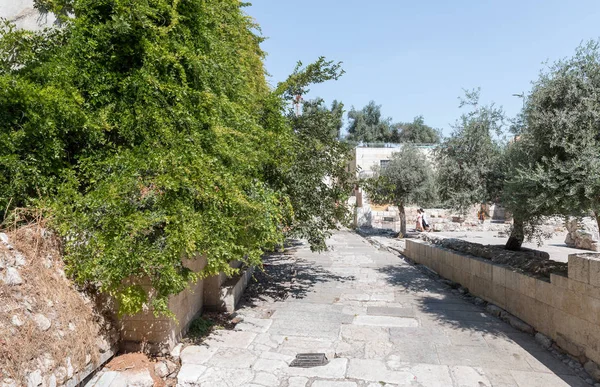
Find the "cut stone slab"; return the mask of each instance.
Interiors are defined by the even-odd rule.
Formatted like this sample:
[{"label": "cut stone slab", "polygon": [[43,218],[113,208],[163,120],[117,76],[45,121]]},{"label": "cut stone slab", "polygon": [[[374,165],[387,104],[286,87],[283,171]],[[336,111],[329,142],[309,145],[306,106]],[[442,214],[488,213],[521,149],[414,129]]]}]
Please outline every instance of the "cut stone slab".
[{"label": "cut stone slab", "polygon": [[452,378],[457,386],[469,386],[488,387],[492,387],[492,384],[485,374],[484,369],[479,368],[464,366],[450,366],[450,371]]},{"label": "cut stone slab", "polygon": [[198,387],[198,381],[207,368],[205,366],[194,364],[183,364],[178,373],[177,378],[177,387]]},{"label": "cut stone slab", "polygon": [[342,358],[331,359],[328,364],[324,366],[309,368],[304,368],[288,367],[281,370],[288,375],[297,376],[302,376],[312,378],[314,377],[319,378],[323,378],[336,379],[343,378],[346,372],[346,368],[348,363],[348,359]]},{"label": "cut stone slab", "polygon": [[579,387],[588,386],[584,381],[577,377],[559,376],[552,373],[529,372],[523,371],[510,371],[511,374],[519,386],[536,387]]},{"label": "cut stone slab", "polygon": [[[127,372],[123,372],[122,375],[126,375],[127,379],[127,387],[154,387],[154,382],[148,370],[143,370],[145,371],[140,371],[132,373]],[[115,382],[112,383],[115,384]]]},{"label": "cut stone slab", "polygon": [[280,384],[279,379],[274,375],[270,373],[264,372],[258,372],[255,376],[253,382],[254,383],[263,386],[274,387],[278,387]]},{"label": "cut stone slab", "polygon": [[350,359],[347,372],[346,374],[347,378],[379,382],[383,382],[404,385],[410,385],[414,379],[414,375],[406,371],[393,371],[388,369],[383,361],[379,360]]},{"label": "cut stone slab", "polygon": [[213,367],[211,368],[207,368],[205,372],[203,372],[197,380],[197,385],[215,387],[227,387],[240,386],[251,383],[254,378],[254,374],[252,371],[244,369],[238,369],[234,371],[229,369]]},{"label": "cut stone slab", "polygon": [[315,381],[314,381],[311,387],[357,387],[357,383],[356,382],[348,381],[333,381],[321,380],[317,380]]},{"label": "cut stone slab", "polygon": [[383,327],[362,326],[358,325],[342,325],[340,333],[342,338],[346,340],[353,341],[381,341],[386,342],[390,340],[390,336],[387,329]]},{"label": "cut stone slab", "polygon": [[389,316],[356,316],[353,322],[354,325],[372,326],[385,327],[396,327],[400,328],[407,327],[416,327],[419,325],[418,321],[414,318],[397,317]]},{"label": "cut stone slab", "polygon": [[240,331],[245,331],[259,333],[266,333],[273,322],[273,320],[269,319],[261,319],[249,317],[244,317],[243,321],[235,326],[235,330]]},{"label": "cut stone slab", "polygon": [[398,365],[405,362],[413,363],[436,364],[440,364],[435,345],[431,343],[425,343],[407,342],[399,346],[393,346],[394,350],[387,356],[387,363],[390,368],[394,368],[390,364]]},{"label": "cut stone slab", "polygon": [[289,364],[285,361],[273,359],[267,359],[259,358],[253,365],[252,369],[256,371],[274,373],[289,367]]},{"label": "cut stone slab", "polygon": [[188,346],[183,349],[180,354],[181,363],[185,365],[186,364],[194,364],[201,365],[205,363],[216,353],[218,348],[214,347],[210,348],[206,346]]},{"label": "cut stone slab", "polygon": [[384,316],[407,317],[415,317],[415,313],[414,309],[410,308],[385,307],[377,306],[369,306],[367,309],[367,314],[374,316]]},{"label": "cut stone slab", "polygon": [[244,349],[234,348],[219,348],[208,361],[206,364],[210,366],[215,366],[221,368],[244,369],[250,369],[253,364],[257,360],[257,356],[252,352]]},{"label": "cut stone slab", "polygon": [[291,387],[304,387],[306,386],[308,382],[308,378],[304,377],[290,377],[288,380],[288,386]]},{"label": "cut stone slab", "polygon": [[207,347],[220,347],[243,348],[247,348],[252,342],[257,335],[257,334],[253,332],[237,331],[218,331],[217,333],[210,336],[204,343]]}]

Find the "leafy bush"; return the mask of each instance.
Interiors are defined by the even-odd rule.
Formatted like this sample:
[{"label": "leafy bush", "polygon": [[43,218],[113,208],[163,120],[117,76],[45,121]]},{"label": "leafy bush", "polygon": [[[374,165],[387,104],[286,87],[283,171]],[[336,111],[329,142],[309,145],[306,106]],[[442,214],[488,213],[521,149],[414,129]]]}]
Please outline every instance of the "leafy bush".
[{"label": "leafy bush", "polygon": [[[183,290],[190,281],[220,272],[233,273],[228,262],[239,259],[258,266],[263,252],[282,242],[286,232],[309,237],[316,248],[323,248],[326,229],[338,226],[348,183],[340,168],[343,151],[334,139],[305,141],[285,107],[292,90],[302,90],[309,83],[338,77],[339,65],[322,60],[297,71],[274,92],[267,86],[256,27],[237,0],[181,1],[78,0],[37,3],[60,14],[68,8],[76,17],[63,19],[61,30],[38,33],[18,31],[5,24],[0,42],[0,207],[4,212],[19,206],[33,205],[46,208],[57,230],[63,235],[69,274],[80,284],[91,284],[119,299],[122,313],[135,313],[148,301],[157,313],[167,313],[167,297]],[[209,263],[202,273],[194,273],[185,267],[181,259],[205,255]],[[314,168],[303,168],[313,162],[307,155],[313,147],[325,148],[337,149]],[[153,289],[150,295],[127,279],[149,277]],[[320,205],[305,205],[316,199],[311,190],[320,189]],[[321,187],[325,176],[334,177],[335,184]],[[302,186],[299,179],[312,178]]]}]

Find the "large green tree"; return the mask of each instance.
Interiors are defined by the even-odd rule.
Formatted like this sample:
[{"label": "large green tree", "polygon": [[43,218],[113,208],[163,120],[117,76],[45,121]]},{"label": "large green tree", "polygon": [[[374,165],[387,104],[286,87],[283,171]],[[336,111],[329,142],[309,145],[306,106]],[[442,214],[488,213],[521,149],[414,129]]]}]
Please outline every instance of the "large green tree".
[{"label": "large green tree", "polygon": [[[343,150],[337,148],[332,121],[339,118],[339,112],[311,112],[301,119],[289,116],[290,96],[304,93],[309,84],[337,78],[342,72],[338,64],[321,60],[297,70],[274,91],[268,88],[256,25],[243,11],[244,4],[237,0],[178,1],[80,0],[38,1],[40,5],[63,16],[59,31],[35,33],[4,26],[0,42],[0,212],[21,206],[42,206],[63,238],[68,272],[78,283],[93,285],[116,296],[124,313],[135,313],[147,302],[158,312],[167,313],[167,297],[184,289],[190,281],[219,272],[232,273],[229,262],[236,259],[260,267],[262,254],[290,235],[306,236],[317,250],[323,248],[327,230],[343,217],[344,178],[339,167],[343,160]],[[183,258],[207,257],[207,267],[199,274],[186,269]],[[125,279],[148,277],[153,288],[152,297],[139,286],[125,283]],[[321,195],[322,205],[316,205],[313,189]],[[322,187],[323,179],[331,178],[337,183]],[[313,152],[318,160],[306,157]]]},{"label": "large green tree", "polygon": [[399,151],[393,154],[389,163],[375,171],[376,175],[365,182],[365,187],[370,201],[375,204],[393,204],[398,207],[401,225],[401,234],[406,236],[406,223],[405,206],[409,204],[425,205],[435,199],[434,176],[432,166],[423,154],[415,147],[409,144],[404,144]]},{"label": "large green tree", "polygon": [[438,185],[441,199],[451,207],[463,214],[473,205],[496,200],[501,192],[503,182],[501,177],[502,147],[496,138],[501,134],[504,124],[504,115],[501,109],[494,106],[480,106],[479,101],[479,90],[467,91],[465,97],[461,102],[461,107],[469,106],[471,110],[463,114],[457,122],[451,135],[442,142],[436,152],[436,165]]},{"label": "large green tree", "polygon": [[422,116],[418,116],[414,118],[413,122],[401,123],[396,123],[391,125],[391,129],[388,142],[399,143],[435,144],[441,142],[441,136],[440,131],[433,128],[425,124],[424,117]]},{"label": "large green tree", "polygon": [[347,139],[351,141],[362,142],[384,142],[388,140],[390,132],[391,119],[382,117],[381,109],[381,105],[377,105],[374,101],[370,101],[366,106],[357,111],[354,107],[348,112],[349,126]]},{"label": "large green tree", "polygon": [[[578,47],[573,57],[558,61],[541,73],[526,101],[523,124],[514,148],[522,149],[506,185],[510,196],[521,198],[510,202],[513,212],[525,215],[526,219],[534,219],[542,215],[570,215],[581,216],[593,213],[600,225],[600,98],[600,48],[598,41],[591,41]],[[517,237],[522,238],[523,231]]]}]

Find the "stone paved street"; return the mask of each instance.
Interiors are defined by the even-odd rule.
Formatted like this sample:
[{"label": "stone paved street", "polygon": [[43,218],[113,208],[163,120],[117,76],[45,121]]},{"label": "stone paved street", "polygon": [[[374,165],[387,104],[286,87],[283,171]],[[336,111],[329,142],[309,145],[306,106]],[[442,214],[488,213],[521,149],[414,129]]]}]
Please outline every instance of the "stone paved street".
[{"label": "stone paved street", "polygon": [[[326,253],[311,253],[307,245],[300,245],[283,254],[267,259],[267,274],[273,277],[272,284],[263,285],[258,294],[248,299],[238,312],[243,319],[234,331],[217,331],[201,346],[188,346],[181,353],[182,367],[178,377],[178,386],[199,386],[370,387],[393,386],[510,386],[529,387],[582,386],[587,385],[565,365],[540,346],[532,337],[515,329],[451,293],[446,285],[427,277],[400,257],[385,250],[379,250],[354,233],[343,231],[335,234],[329,241],[332,250]],[[324,352],[330,361],[326,366],[310,368],[288,367],[297,353]]]}]

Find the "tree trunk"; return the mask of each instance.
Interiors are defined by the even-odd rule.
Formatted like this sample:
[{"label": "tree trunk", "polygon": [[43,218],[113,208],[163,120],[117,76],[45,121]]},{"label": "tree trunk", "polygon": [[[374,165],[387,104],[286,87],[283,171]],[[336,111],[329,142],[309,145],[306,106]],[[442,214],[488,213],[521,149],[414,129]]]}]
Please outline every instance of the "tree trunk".
[{"label": "tree trunk", "polygon": [[594,210],[593,213],[596,220],[598,227],[599,233],[600,235],[600,213],[598,211]]},{"label": "tree trunk", "polygon": [[399,204],[398,206],[400,221],[400,237],[405,237],[407,232],[406,231],[406,220],[405,209],[403,204]]},{"label": "tree trunk", "polygon": [[505,246],[505,249],[515,251],[520,251],[521,247],[524,240],[524,221],[515,217],[512,230],[511,229],[511,234]]}]

